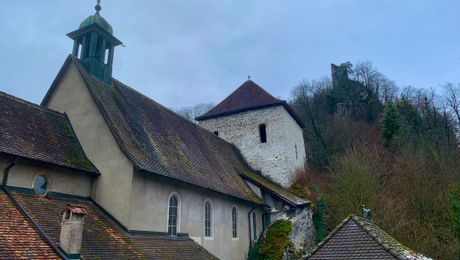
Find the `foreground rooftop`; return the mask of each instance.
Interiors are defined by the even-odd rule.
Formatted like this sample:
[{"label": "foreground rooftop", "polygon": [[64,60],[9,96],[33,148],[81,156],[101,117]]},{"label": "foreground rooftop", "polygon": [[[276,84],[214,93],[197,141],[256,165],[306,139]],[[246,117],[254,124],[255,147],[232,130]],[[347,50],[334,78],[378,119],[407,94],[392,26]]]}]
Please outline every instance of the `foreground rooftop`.
[{"label": "foreground rooftop", "polygon": [[81,259],[212,259],[216,259],[215,257],[187,236],[171,237],[160,233],[148,232],[132,232],[124,229],[117,221],[90,199],[56,194],[45,197],[38,197],[32,194],[32,190],[16,188],[8,188],[11,198],[4,191],[0,190],[0,241],[0,259],[58,259],[63,256],[57,250],[63,210],[70,204],[83,206],[87,212],[84,225],[81,252]]},{"label": "foreground rooftop", "polygon": [[413,251],[395,239],[374,223],[371,220],[354,215],[350,215],[329,234],[313,251],[308,258],[312,260],[317,259],[405,259],[431,259]]}]

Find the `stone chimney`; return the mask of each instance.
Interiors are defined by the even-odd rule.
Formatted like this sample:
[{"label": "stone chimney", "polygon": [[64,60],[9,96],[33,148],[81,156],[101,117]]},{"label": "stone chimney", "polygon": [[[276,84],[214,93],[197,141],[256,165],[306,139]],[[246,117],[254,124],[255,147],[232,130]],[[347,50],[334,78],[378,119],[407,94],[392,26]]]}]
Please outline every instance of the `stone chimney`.
[{"label": "stone chimney", "polygon": [[87,212],[84,206],[78,205],[73,205],[69,204],[62,213],[62,218],[60,236],[60,240],[59,245],[70,259],[80,259],[81,242],[82,242],[83,227],[85,216]]}]

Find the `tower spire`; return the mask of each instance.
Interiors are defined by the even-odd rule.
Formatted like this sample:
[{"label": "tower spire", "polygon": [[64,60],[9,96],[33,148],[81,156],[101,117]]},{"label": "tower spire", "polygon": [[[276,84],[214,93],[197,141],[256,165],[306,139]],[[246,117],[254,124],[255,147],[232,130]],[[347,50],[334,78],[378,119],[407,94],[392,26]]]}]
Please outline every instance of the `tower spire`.
[{"label": "tower spire", "polygon": [[100,4],[101,2],[102,1],[98,0],[97,1],[95,8],[97,14],[99,14],[99,11],[102,9]]}]

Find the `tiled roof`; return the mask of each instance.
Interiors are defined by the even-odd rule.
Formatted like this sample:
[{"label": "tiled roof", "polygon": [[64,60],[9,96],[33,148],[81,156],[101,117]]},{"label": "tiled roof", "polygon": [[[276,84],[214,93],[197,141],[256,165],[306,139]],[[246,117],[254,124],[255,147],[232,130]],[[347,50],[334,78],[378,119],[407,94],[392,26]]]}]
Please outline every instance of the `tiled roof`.
[{"label": "tiled roof", "polygon": [[68,204],[77,204],[86,208],[87,214],[85,218],[81,252],[81,259],[191,259],[217,259],[202,247],[188,237],[172,238],[166,235],[133,235],[126,232],[92,202],[85,199],[75,199],[56,197],[41,198],[36,196],[13,192],[13,195],[16,200],[26,211],[35,222],[40,226],[56,245],[59,241],[60,224],[62,219],[62,211],[66,208]]},{"label": "tiled roof", "polygon": [[0,190],[0,259],[61,259],[46,242],[42,239],[37,231],[24,217],[7,196],[4,191]]},{"label": "tiled roof", "polygon": [[250,171],[241,172],[241,174],[244,178],[262,188],[270,192],[274,193],[283,200],[293,206],[297,206],[307,204],[311,202],[300,198],[289,191],[283,187],[271,181],[265,177],[257,173]]},{"label": "tiled roof", "polygon": [[0,153],[5,153],[62,166],[76,169],[92,173],[97,173],[98,171],[88,159],[82,149],[65,114],[62,114],[15,97],[0,91]]},{"label": "tiled roof", "polygon": [[313,250],[311,256],[307,258],[312,260],[316,259],[431,259],[420,254],[414,252],[396,240],[370,220],[353,215],[347,218]]},{"label": "tiled roof", "polygon": [[304,125],[300,119],[285,101],[275,98],[261,87],[251,80],[245,82],[226,98],[207,113],[195,119],[199,121],[217,117],[224,116],[256,109],[281,105],[285,107],[286,109],[302,128]]},{"label": "tiled roof", "polygon": [[[117,80],[113,79],[112,86],[108,86],[87,73],[85,69],[73,55],[68,57],[63,69],[71,62],[76,64],[86,84],[89,91],[122,151],[134,164],[136,168],[146,173],[158,175],[177,180],[244,200],[263,205],[264,203],[257,195],[252,192],[239,175],[241,170],[250,171],[239,152],[234,146],[195,124],[187,120]],[[46,104],[48,95],[41,104]],[[49,93],[53,91],[53,86]]]}]

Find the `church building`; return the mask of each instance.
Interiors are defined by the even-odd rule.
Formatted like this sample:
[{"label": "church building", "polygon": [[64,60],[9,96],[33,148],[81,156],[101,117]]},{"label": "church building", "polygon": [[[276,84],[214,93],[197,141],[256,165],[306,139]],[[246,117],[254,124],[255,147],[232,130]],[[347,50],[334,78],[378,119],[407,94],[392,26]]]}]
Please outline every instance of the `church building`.
[{"label": "church building", "polygon": [[295,171],[305,165],[305,149],[302,133],[303,123],[287,103],[272,96],[251,80],[246,81],[223,101],[207,113],[197,118],[198,124],[189,121],[165,107],[112,77],[116,47],[123,43],[114,36],[113,28],[101,15],[101,6],[97,4],[95,13],[81,22],[79,28],[67,34],[73,41],[72,53],[67,57],[40,106],[0,91],[0,258],[23,259],[246,259],[250,245],[259,239],[268,225],[278,218],[302,219],[302,225],[293,222],[293,229],[303,237],[294,244],[296,249],[307,250],[313,247],[314,234],[310,202],[295,196],[288,189]]}]

